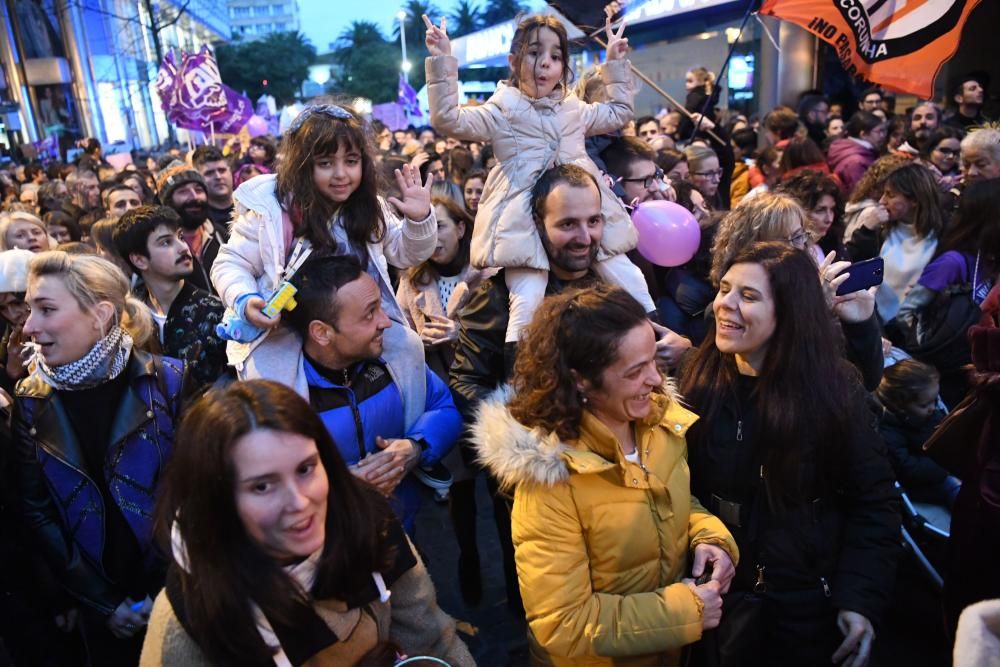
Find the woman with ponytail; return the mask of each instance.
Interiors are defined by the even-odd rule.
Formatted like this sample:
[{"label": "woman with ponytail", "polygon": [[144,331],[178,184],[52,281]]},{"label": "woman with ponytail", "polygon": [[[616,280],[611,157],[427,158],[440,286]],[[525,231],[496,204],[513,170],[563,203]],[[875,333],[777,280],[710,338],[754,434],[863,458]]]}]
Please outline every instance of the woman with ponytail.
[{"label": "woman with ponytail", "polygon": [[147,309],[130,295],[128,280],[114,264],[95,256],[73,255],[58,251],[39,254],[29,264],[26,300],[31,310],[22,333],[32,341],[28,376],[17,384],[13,423],[16,445],[14,474],[20,490],[24,521],[63,587],[78,601],[91,665],[136,665],[144,630],[156,593],[162,586],[166,567],[152,545],[152,508],[158,484],[171,453],[184,367],[180,361],[155,356],[141,350],[153,333],[153,323]]}]

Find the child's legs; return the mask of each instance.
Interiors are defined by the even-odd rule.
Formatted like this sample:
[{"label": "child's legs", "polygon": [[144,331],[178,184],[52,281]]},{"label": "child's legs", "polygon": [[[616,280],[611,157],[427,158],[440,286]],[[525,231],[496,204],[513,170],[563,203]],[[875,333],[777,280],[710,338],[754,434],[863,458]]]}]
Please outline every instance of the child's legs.
[{"label": "child's legs", "polygon": [[605,281],[618,285],[630,293],[643,307],[647,313],[656,311],[656,307],[650,295],[645,278],[641,270],[629,260],[625,254],[619,254],[598,262],[595,267],[598,273]]},{"label": "child's legs", "polygon": [[505,280],[509,290],[509,320],[504,342],[517,342],[521,332],[528,326],[537,308],[544,298],[548,280],[548,272],[536,269],[514,268],[505,268]]}]

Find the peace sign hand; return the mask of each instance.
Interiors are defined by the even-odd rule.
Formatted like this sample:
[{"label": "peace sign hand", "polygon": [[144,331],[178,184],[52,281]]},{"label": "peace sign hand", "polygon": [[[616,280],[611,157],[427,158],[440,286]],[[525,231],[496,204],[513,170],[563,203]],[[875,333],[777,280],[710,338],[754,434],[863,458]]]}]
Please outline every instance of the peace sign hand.
[{"label": "peace sign hand", "polygon": [[434,180],[433,174],[428,173],[425,185],[421,185],[419,170],[412,167],[408,164],[404,164],[401,170],[397,168],[394,173],[401,196],[401,198],[390,197],[386,200],[398,210],[409,220],[418,222],[423,221],[430,215],[431,207],[431,186]]},{"label": "peace sign hand", "polygon": [[451,49],[450,40],[447,34],[447,18],[442,16],[440,27],[435,26],[425,13],[422,18],[427,29],[425,43],[431,56],[451,55]]},{"label": "peace sign hand", "polygon": [[607,37],[607,60],[612,60],[623,59],[629,50],[628,39],[623,37],[625,26],[625,21],[621,22],[617,31],[612,30],[611,16],[607,14],[606,19],[605,29]]}]

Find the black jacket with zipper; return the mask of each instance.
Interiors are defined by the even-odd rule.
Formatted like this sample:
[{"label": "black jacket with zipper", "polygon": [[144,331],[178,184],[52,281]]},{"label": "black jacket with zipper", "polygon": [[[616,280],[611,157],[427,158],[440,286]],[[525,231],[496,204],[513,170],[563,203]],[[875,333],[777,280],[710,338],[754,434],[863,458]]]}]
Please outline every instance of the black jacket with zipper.
[{"label": "black jacket with zipper", "polygon": [[[812,590],[827,596],[833,608],[858,612],[877,625],[887,605],[894,585],[900,526],[893,474],[859,387],[855,403],[843,407],[853,415],[854,432],[837,453],[838,469],[818,472],[819,476],[831,475],[826,486],[832,490],[795,507],[776,509],[770,505],[765,491],[768,480],[765,445],[758,436],[761,430],[753,395],[756,379],[740,376],[737,391],[728,393],[716,415],[698,422],[688,434],[692,494],[727,523],[740,549],[741,557],[732,591],[751,591],[762,573],[767,592],[778,596],[780,608],[780,594]],[[808,479],[818,461],[803,457],[804,477]],[[719,501],[738,504],[739,511],[723,511]],[[691,405],[692,409],[704,417],[703,406]],[[795,614],[793,608],[778,613]],[[740,525],[732,523],[736,514]]]}]

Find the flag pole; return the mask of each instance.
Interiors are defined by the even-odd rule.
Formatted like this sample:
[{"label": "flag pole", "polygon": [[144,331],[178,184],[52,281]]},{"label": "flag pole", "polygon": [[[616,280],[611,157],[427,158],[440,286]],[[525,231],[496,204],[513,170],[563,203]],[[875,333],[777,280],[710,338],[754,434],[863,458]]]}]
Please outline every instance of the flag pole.
[{"label": "flag pole", "polygon": [[[754,7],[756,3],[755,0],[749,0],[747,8],[742,21],[740,25],[738,34],[731,44],[726,57],[717,77],[717,81],[721,80],[727,70],[736,47],[743,32]],[[710,93],[707,97],[700,116],[703,118],[708,111],[712,103],[712,96]],[[691,136],[692,140],[699,130],[700,120],[693,130]]]},{"label": "flag pole", "polygon": [[[666,99],[681,113],[694,123],[695,119],[692,113],[687,110],[684,106],[659,86],[650,78],[629,61],[629,66],[632,72],[655,91]],[[608,44],[595,34],[590,37],[600,46],[606,49]],[[704,131],[719,143],[724,144],[721,138],[711,130],[705,129]]]}]

